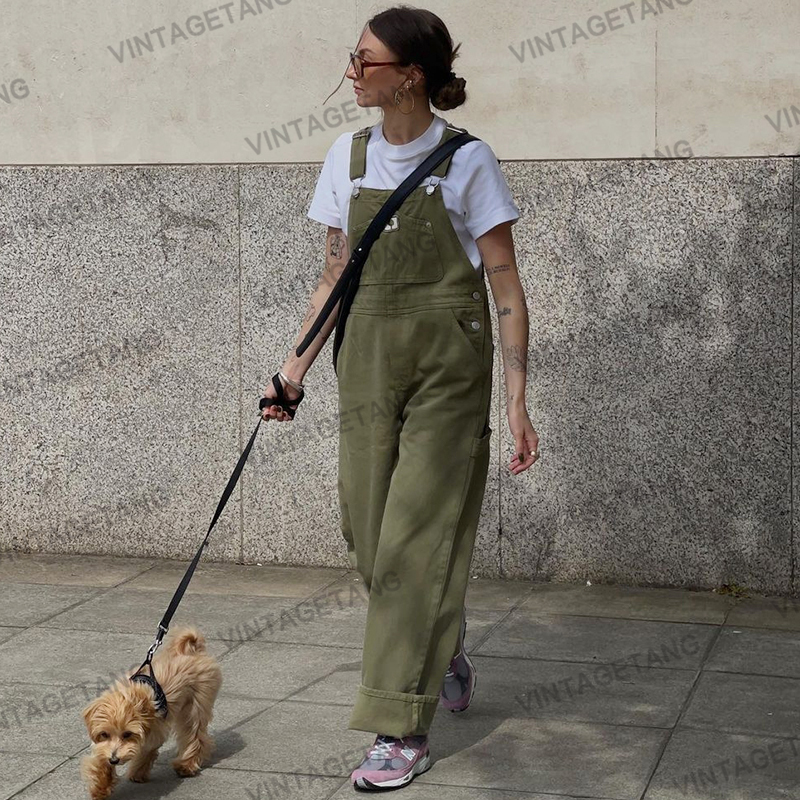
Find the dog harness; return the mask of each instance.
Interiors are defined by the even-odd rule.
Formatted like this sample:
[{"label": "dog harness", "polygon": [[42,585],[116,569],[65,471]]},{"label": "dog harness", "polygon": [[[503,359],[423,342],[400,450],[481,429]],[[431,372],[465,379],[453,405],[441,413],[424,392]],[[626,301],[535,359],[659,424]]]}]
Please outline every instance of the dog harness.
[{"label": "dog harness", "polygon": [[[166,718],[168,711],[168,706],[166,696],[162,688],[155,678],[152,661],[155,651],[160,643],[160,638],[157,644],[154,643],[148,651],[146,659],[138,669],[136,673],[130,677],[130,682],[138,682],[147,685],[152,689],[154,696],[154,703],[157,715]],[[142,672],[145,666],[149,667],[150,674],[148,675]]]}]

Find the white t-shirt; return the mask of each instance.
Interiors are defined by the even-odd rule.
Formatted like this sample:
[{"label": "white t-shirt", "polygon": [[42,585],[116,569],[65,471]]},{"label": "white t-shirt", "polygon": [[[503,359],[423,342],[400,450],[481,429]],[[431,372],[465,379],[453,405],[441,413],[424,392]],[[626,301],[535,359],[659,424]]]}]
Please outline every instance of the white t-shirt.
[{"label": "white t-shirt", "polygon": [[[491,146],[482,141],[472,141],[453,152],[446,179],[441,180],[438,188],[457,235],[475,268],[481,268],[481,257],[475,240],[495,226],[506,221],[516,222],[520,215]],[[372,127],[367,147],[366,171],[361,187],[377,189],[395,189],[439,144],[447,123],[445,119],[435,114],[427,131],[411,142],[401,145],[390,144],[384,139],[381,120]],[[347,223],[353,183],[350,179],[350,157],[353,132],[344,132],[333,144],[327,153],[307,216],[311,219],[347,232]],[[430,176],[421,183],[427,185]]]}]

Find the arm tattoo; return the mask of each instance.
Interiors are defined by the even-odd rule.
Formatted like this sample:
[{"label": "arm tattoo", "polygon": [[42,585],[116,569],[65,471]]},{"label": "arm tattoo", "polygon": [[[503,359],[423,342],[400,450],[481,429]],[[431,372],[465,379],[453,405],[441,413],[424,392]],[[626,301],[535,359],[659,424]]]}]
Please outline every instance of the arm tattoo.
[{"label": "arm tattoo", "polygon": [[527,352],[521,347],[517,345],[508,346],[504,351],[507,363],[512,370],[519,371],[526,371],[527,367]]},{"label": "arm tattoo", "polygon": [[511,269],[511,264],[503,264],[487,267],[486,270],[487,275],[495,274],[496,272],[507,271]]},{"label": "arm tattoo", "polygon": [[512,312],[510,308],[505,306],[498,312],[498,316],[502,316],[511,314]]},{"label": "arm tattoo", "polygon": [[323,278],[324,282],[332,287],[337,281],[343,270],[342,260],[345,246],[343,238],[341,234],[334,234],[330,239],[330,257],[326,256],[325,270],[323,272]]},{"label": "arm tattoo", "polygon": [[305,317],[302,323],[302,327],[311,319],[315,316],[315,306],[311,303]]},{"label": "arm tattoo", "polygon": [[341,260],[343,254],[344,246],[343,238],[341,234],[336,234],[332,237],[330,251],[332,256],[337,260]]}]

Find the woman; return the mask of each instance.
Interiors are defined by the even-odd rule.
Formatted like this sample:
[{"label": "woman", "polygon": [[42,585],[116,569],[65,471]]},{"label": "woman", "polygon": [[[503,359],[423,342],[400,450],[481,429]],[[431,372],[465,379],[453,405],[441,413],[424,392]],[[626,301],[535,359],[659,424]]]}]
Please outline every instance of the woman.
[{"label": "woman", "polygon": [[[340,426],[338,483],[343,533],[351,566],[360,573],[369,592],[361,681],[348,728],[376,732],[376,740],[351,777],[356,788],[402,787],[430,766],[427,735],[438,705],[459,712],[468,707],[475,687],[475,668],[464,651],[466,588],[488,468],[493,355],[492,330],[484,273],[488,276],[499,317],[508,404],[507,415],[516,450],[508,469],[516,476],[537,461],[538,438],[524,406],[529,317],[516,266],[511,226],[520,216],[490,146],[473,140],[452,153],[407,197],[371,249],[350,309],[337,362]],[[382,109],[382,122],[339,137],[327,154],[307,216],[328,225],[326,265],[291,353],[283,364],[281,379],[289,407],[295,410],[305,374],[334,328],[335,313],[300,358],[295,353],[368,225],[393,191],[441,142],[460,132],[429,108],[452,109],[465,102],[464,80],[450,71],[457,51],[441,18],[426,10],[397,6],[376,15],[366,25],[345,74],[353,81],[359,107]],[[292,417],[278,405],[263,410],[264,419],[288,420]],[[264,396],[277,397],[271,384]]]}]

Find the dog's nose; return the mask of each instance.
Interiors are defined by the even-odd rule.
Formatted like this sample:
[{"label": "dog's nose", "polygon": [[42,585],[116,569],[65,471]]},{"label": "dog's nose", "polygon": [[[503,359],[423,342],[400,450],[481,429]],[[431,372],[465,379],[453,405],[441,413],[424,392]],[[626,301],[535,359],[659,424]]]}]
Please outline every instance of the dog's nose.
[{"label": "dog's nose", "polygon": [[114,765],[118,764],[119,762],[119,758],[115,756],[109,758],[109,762]]}]

